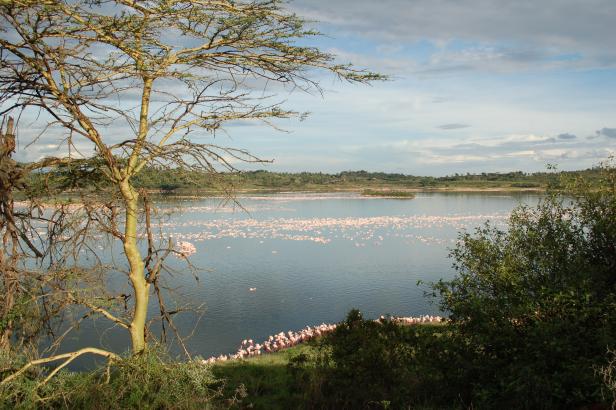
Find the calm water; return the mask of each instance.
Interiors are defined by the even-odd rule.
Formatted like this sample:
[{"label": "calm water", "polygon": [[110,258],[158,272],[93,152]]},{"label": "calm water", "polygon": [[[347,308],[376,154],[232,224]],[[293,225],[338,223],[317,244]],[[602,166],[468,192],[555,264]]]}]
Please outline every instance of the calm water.
[{"label": "calm water", "polygon": [[[162,218],[161,230],[178,241],[190,241],[198,250],[190,259],[196,267],[197,281],[179,260],[172,262],[177,272],[169,283],[174,289],[175,300],[182,305],[203,305],[205,312],[197,324],[195,315],[177,316],[176,322],[184,333],[195,332],[187,344],[194,354],[205,357],[234,351],[242,339],[251,338],[259,341],[278,331],[295,330],[310,325],[340,321],[351,308],[359,308],[368,318],[384,314],[412,316],[438,313],[437,307],[422,295],[425,288],[417,285],[418,280],[429,281],[452,277],[453,271],[448,254],[461,230],[471,230],[488,220],[503,227],[511,210],[520,204],[535,204],[539,196],[527,194],[510,194],[422,193],[412,200],[362,198],[352,194],[287,194],[239,198],[243,209],[212,199],[162,201],[158,203]],[[109,328],[108,322],[100,319],[93,324],[85,324],[65,346],[66,350],[89,342],[119,351],[127,349],[128,341],[123,331]]]}]

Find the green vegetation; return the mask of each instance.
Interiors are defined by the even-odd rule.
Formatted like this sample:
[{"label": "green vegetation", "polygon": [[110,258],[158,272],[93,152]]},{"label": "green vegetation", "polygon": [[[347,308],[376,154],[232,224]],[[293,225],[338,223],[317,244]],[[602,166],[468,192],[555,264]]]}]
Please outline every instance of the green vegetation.
[{"label": "green vegetation", "polygon": [[569,181],[563,194],[552,193],[536,208],[520,207],[511,215],[508,231],[504,232],[488,225],[477,229],[474,234],[462,234],[460,243],[452,253],[458,275],[453,281],[437,283],[434,289],[444,311],[449,312],[455,349],[449,361],[464,371],[448,373],[447,385],[456,389],[466,402],[494,408],[551,408],[578,407],[602,401],[602,382],[596,370],[607,363],[607,348],[613,348],[616,341],[616,185],[616,168],[603,169],[594,186],[584,179]]},{"label": "green vegetation", "polygon": [[[264,121],[302,116],[271,99],[287,84],[309,91],[322,89],[312,76],[319,69],[351,83],[368,83],[385,77],[336,62],[335,56],[305,44],[316,33],[281,0],[236,1],[27,1],[2,1],[0,8],[2,54],[0,104],[8,104],[2,115],[36,115],[34,127],[61,138],[58,156],[23,166],[11,158],[17,146],[11,117],[0,128],[0,305],[0,406],[7,408],[337,408],[474,407],[483,408],[577,408],[607,405],[616,395],[614,348],[616,339],[616,169],[607,167],[575,172],[458,174],[439,178],[360,171],[333,174],[307,173],[240,172],[234,163],[265,163],[244,149],[216,145],[211,137],[227,123],[243,120]],[[164,235],[154,238],[148,191],[205,193],[305,191],[356,191],[375,196],[410,197],[413,190],[547,190],[548,194],[537,208],[520,207],[512,215],[506,232],[489,225],[463,235],[452,253],[458,276],[432,285],[430,293],[451,318],[447,325],[402,327],[387,319],[375,323],[354,310],[338,328],[315,344],[266,357],[205,367],[200,361],[178,362],[152,348],[153,320],[160,319],[164,329],[176,330],[172,316],[180,310],[167,310],[160,288],[172,288],[178,283],[159,281],[168,269],[164,259],[171,255],[184,257]],[[37,359],[44,336],[59,344],[68,333],[53,332],[97,315],[126,330],[130,351],[125,358],[94,347]],[[121,263],[104,266],[92,244],[105,235],[123,247]],[[107,363],[93,372],[67,372],[66,367],[83,352],[105,357]],[[79,207],[59,206],[46,212],[37,205],[50,199],[67,206],[68,195],[58,199],[56,193],[78,194]],[[126,287],[113,295],[106,285],[117,270],[126,274]],[[14,207],[17,196],[27,199],[27,212]],[[94,157],[75,158],[77,148]],[[263,80],[265,89],[245,85]],[[190,40],[186,45],[169,31]],[[70,321],[75,310],[81,318]]]},{"label": "green vegetation", "polygon": [[[222,183],[239,191],[273,191],[312,191],[316,192],[339,191],[395,191],[437,189],[447,189],[451,190],[462,189],[480,190],[485,189],[544,189],[553,181],[558,179],[558,175],[546,172],[530,174],[520,172],[471,174],[440,177],[428,177],[377,172],[355,171],[347,171],[334,174],[302,172],[298,173],[272,172],[261,170],[222,174],[215,180],[211,176],[203,173],[151,168],[143,171],[134,184],[143,188],[168,192],[215,191]],[[579,173],[594,175],[596,170],[579,171]]]},{"label": "green vegetation", "polygon": [[447,337],[449,327],[441,325],[400,325],[386,317],[377,321],[364,319],[359,311],[353,310],[334,332],[318,341],[317,354],[310,356],[297,356],[291,363],[295,385],[302,386],[305,395],[303,405],[307,408],[353,409],[358,408],[420,408],[438,406],[452,407],[455,402],[447,395],[440,395],[442,378],[438,368],[433,361],[438,359],[443,344],[438,342]]},{"label": "green vegetation", "polygon": [[242,360],[223,362],[217,364],[212,367],[213,374],[219,381],[213,386],[221,386],[223,390],[223,401],[228,401],[227,397],[236,397],[238,392],[242,392],[242,407],[250,407],[258,409],[279,409],[302,408],[305,401],[305,396],[303,392],[303,386],[296,385],[293,364],[300,357],[313,357],[317,354],[317,350],[313,344],[304,344],[276,353]]},{"label": "green vegetation", "polygon": [[[170,408],[185,409],[206,409],[213,401],[222,397],[221,389],[212,386],[214,379],[209,369],[197,362],[182,363],[174,362],[153,348],[145,354],[115,362],[108,372],[106,367],[87,373],[61,371],[47,383],[43,383],[43,371],[34,369],[25,376],[0,386],[0,408],[15,408],[22,409],[47,408],[51,409],[60,408],[71,409],[75,408],[94,409],[141,409],[145,408],[160,409]],[[14,369],[26,361],[4,354],[0,359],[3,376],[7,374],[10,369]],[[227,398],[233,401],[233,394]]]},{"label": "green vegetation", "polygon": [[[394,409],[401,403],[426,403],[422,389],[439,390],[418,382],[417,376],[427,370],[422,360],[414,361],[415,355],[428,360],[428,351],[423,348],[409,350],[409,345],[428,346],[427,341],[440,337],[446,330],[446,326],[426,325],[408,327],[400,326],[388,321],[377,322],[365,320],[356,311],[350,313],[348,318],[334,334],[311,343],[297,346],[277,353],[243,360],[220,362],[212,366],[205,366],[198,361],[183,363],[173,361],[160,351],[152,349],[138,356],[130,357],[88,373],[62,371],[47,383],[43,383],[45,371],[34,369],[26,375],[0,387],[0,408],[30,409],[35,408],[150,409],[209,409],[243,408],[266,409],[338,408],[361,408],[363,404],[371,403],[370,407],[383,408],[389,402]],[[5,374],[26,361],[3,355],[0,364]]]},{"label": "green vegetation", "polygon": [[[128,359],[112,360],[109,374],[104,367],[92,373],[61,373],[44,384],[45,369],[34,369],[0,387],[0,402],[4,407],[183,408],[328,408],[335,409],[376,408],[519,408],[523,409],[606,408],[616,398],[616,360],[614,354],[616,339],[616,167],[604,167],[589,179],[576,175],[557,184],[536,207],[521,206],[512,213],[507,230],[500,230],[488,224],[471,233],[463,233],[451,254],[458,274],[451,280],[431,284],[428,293],[450,317],[444,325],[401,326],[388,319],[365,320],[358,311],[352,311],[336,330],[315,342],[272,355],[205,366],[198,362],[178,363],[147,352]],[[4,377],[20,367],[9,354],[0,365]]]},{"label": "green vegetation", "polygon": [[415,193],[408,191],[383,190],[377,190],[367,189],[362,191],[362,196],[379,197],[391,198],[404,199],[412,199],[415,197]]},{"label": "green vegetation", "polygon": [[441,386],[437,384],[438,376],[431,363],[433,355],[440,346],[434,343],[448,333],[447,325],[425,325],[401,326],[388,319],[377,321],[364,320],[358,311],[352,311],[333,333],[307,345],[303,345],[275,354],[246,360],[227,362],[213,366],[214,375],[226,381],[225,395],[233,394],[240,386],[244,386],[243,407],[261,409],[313,409],[329,408],[333,409],[378,408],[403,408],[412,404],[414,408],[454,407],[448,396],[438,399]]},{"label": "green vegetation", "polygon": [[[347,171],[335,174],[302,172],[298,173],[270,172],[263,170],[214,174],[177,168],[171,169],[163,167],[146,167],[133,179],[136,188],[165,193],[188,194],[192,193],[203,194],[221,193],[221,189],[238,192],[266,192],[299,191],[319,192],[348,191],[360,192],[366,195],[397,197],[412,196],[412,192],[426,190],[465,190],[469,191],[496,190],[506,191],[515,190],[544,190],[559,183],[564,178],[583,177],[587,180],[596,183],[600,177],[600,170],[596,168],[580,171],[525,173],[521,172],[469,174],[440,177],[430,177],[362,171]],[[80,164],[75,163],[68,167],[61,167],[52,172],[31,175],[29,184],[33,186],[59,185],[67,191],[90,189],[98,189],[106,184],[105,180],[87,160]]]}]

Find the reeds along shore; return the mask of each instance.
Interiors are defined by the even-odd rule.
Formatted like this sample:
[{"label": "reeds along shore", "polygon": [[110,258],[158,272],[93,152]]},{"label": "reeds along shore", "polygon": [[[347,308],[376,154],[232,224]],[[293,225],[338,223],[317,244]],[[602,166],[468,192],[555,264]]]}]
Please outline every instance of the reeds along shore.
[{"label": "reeds along shore", "polygon": [[[303,343],[320,336],[330,333],[336,329],[337,324],[323,324],[312,327],[310,326],[296,332],[291,331],[285,332],[281,332],[275,335],[269,336],[267,340],[261,343],[256,343],[251,339],[244,339],[235,354],[217,356],[202,360],[202,364],[209,364],[258,356],[264,354],[277,352],[297,345]],[[391,320],[401,325],[434,324],[445,322],[447,319],[440,316],[435,316],[425,315],[417,317],[393,317]],[[379,322],[387,319],[383,315],[375,321]]]}]

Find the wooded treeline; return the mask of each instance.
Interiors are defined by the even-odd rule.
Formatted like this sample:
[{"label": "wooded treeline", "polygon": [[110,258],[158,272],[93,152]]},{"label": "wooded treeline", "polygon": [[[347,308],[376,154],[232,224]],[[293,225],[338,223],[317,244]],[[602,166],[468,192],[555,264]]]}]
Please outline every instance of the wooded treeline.
[{"label": "wooded treeline", "polygon": [[[170,193],[210,192],[224,190],[247,191],[273,191],[288,190],[329,191],[372,188],[413,189],[454,189],[458,188],[483,189],[497,188],[510,189],[544,189],[551,185],[558,184],[562,177],[575,177],[582,176],[591,181],[598,179],[600,172],[598,168],[575,171],[545,172],[526,173],[521,171],[457,174],[439,177],[410,175],[394,173],[359,171],[345,171],[337,173],[307,172],[274,172],[265,170],[226,172],[220,173],[215,178],[209,173],[178,168],[158,167],[146,167],[134,179],[134,183],[137,188]],[[79,164],[74,162],[70,167],[58,168],[51,172],[30,175],[32,185],[64,184],[68,190],[95,189],[107,183],[103,175],[96,171],[97,167],[89,165],[87,160]]]}]

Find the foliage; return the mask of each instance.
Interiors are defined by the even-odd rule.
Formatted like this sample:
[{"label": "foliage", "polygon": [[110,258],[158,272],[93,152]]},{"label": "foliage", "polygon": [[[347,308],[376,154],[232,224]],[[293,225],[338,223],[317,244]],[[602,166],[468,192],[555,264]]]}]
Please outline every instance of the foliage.
[{"label": "foliage", "polygon": [[290,361],[289,368],[296,390],[303,392],[303,408],[349,408],[405,408],[411,405],[415,406],[440,405],[450,406],[453,401],[449,396],[439,393],[440,371],[433,362],[441,352],[446,351],[446,326],[435,325],[401,326],[387,317],[377,321],[364,319],[359,311],[353,309],[336,330],[319,341],[314,355],[299,354]]},{"label": "foliage", "polygon": [[[221,395],[220,388],[210,387],[216,383],[210,369],[197,362],[176,362],[166,356],[163,352],[153,348],[146,353],[114,363],[108,375],[105,366],[94,372],[81,373],[62,371],[46,384],[41,384],[44,372],[39,369],[0,387],[0,407],[28,409],[35,408],[67,408],[110,409],[138,409],[151,408],[200,409],[212,407],[215,399],[219,399]],[[2,356],[2,369],[18,366],[26,359],[17,360],[15,356],[10,357]],[[233,393],[228,398],[230,404],[235,398]]]},{"label": "foliage", "polygon": [[[525,174],[521,172],[469,174],[440,177],[433,177],[358,171],[347,171],[333,174],[304,172],[293,173],[264,171],[262,170],[237,173],[226,173],[221,175],[222,180],[240,190],[310,190],[323,191],[341,189],[366,189],[378,191],[387,186],[392,190],[438,188],[464,188],[545,189],[557,174],[541,172],[530,174]],[[211,191],[215,190],[215,186],[206,174],[178,169],[165,169],[158,167],[150,167],[144,169],[135,180],[135,185],[142,188],[164,190],[164,186],[171,186],[175,189],[190,191],[200,190]],[[599,172],[595,168],[583,171],[563,172],[559,174],[570,176],[582,176],[593,181],[599,179]]]},{"label": "foliage", "polygon": [[[134,178],[134,187],[166,193],[215,193],[222,185],[242,191],[291,191],[295,190],[322,191],[349,190],[382,192],[386,196],[398,191],[404,195],[410,195],[406,189],[462,189],[543,190],[559,181],[559,177],[583,177],[595,185],[600,179],[600,170],[596,168],[580,171],[563,171],[556,173],[539,172],[528,174],[520,172],[471,174],[435,177],[360,171],[347,171],[333,174],[318,172],[300,172],[294,173],[265,171],[223,172],[215,179],[207,172],[158,166],[146,166]],[[88,161],[66,165],[50,173],[30,175],[29,184],[63,186],[65,191],[70,192],[82,191],[94,186],[101,188],[109,185],[102,174],[94,174],[83,168]]]},{"label": "foliage", "polygon": [[[459,403],[455,395],[442,388],[442,366],[435,366],[435,361],[444,362],[448,357],[447,353],[451,348],[448,327],[444,325],[399,326],[386,319],[379,323],[358,317],[355,312],[351,312],[352,321],[346,320],[338,325],[345,330],[339,330],[332,335],[273,354],[241,360],[222,362],[214,365],[213,373],[224,387],[222,398],[227,398],[239,389],[244,389],[245,395],[237,404],[239,408],[271,409],[378,408],[455,408]],[[354,351],[350,346],[359,348]]]},{"label": "foliage", "polygon": [[325,353],[320,364],[324,372],[323,395],[336,408],[354,408],[365,407],[375,403],[391,402],[396,408],[400,406],[408,396],[413,383],[410,372],[411,350],[403,341],[401,327],[387,320],[377,322],[364,319],[359,311],[353,310],[348,315],[346,319],[332,334],[325,337],[324,347],[330,351]]},{"label": "foliage", "polygon": [[458,347],[450,359],[465,371],[448,373],[447,385],[457,387],[466,401],[483,407],[550,408],[575,407],[601,401],[601,380],[594,370],[603,364],[606,348],[613,347],[616,340],[616,172],[613,167],[605,167],[602,172],[599,185],[580,179],[561,184],[565,189],[553,192],[535,208],[520,207],[511,214],[508,231],[501,231],[489,225],[477,229],[474,234],[464,233],[452,254],[458,274],[454,280],[434,284],[435,297],[439,295],[442,309],[450,314],[452,333]]}]

